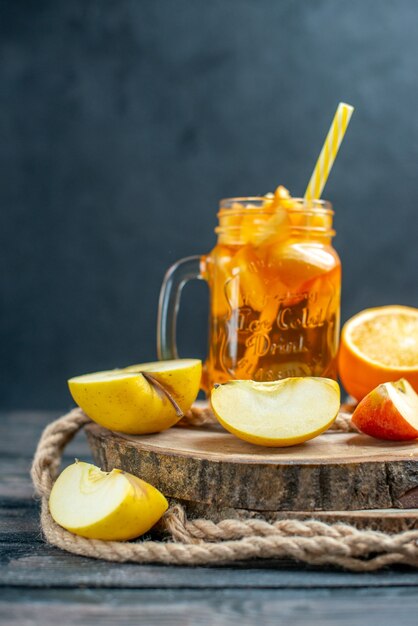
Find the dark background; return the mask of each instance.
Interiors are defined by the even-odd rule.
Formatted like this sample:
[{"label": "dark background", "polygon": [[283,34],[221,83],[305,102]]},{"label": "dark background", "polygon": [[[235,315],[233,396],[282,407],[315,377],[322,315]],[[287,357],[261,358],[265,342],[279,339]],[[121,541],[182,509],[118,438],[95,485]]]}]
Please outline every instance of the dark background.
[{"label": "dark background", "polygon": [[[0,407],[64,408],[72,404],[65,384],[68,376],[156,358],[155,332],[158,292],[166,268],[180,257],[211,250],[219,197],[264,193],[284,182],[294,195],[302,195],[338,101],[343,100],[357,107],[324,196],[335,204],[337,236],[335,243],[343,262],[343,320],[365,307],[393,303],[418,306],[417,274],[418,184],[418,5],[416,0],[381,1],[365,0],[200,0],[36,1],[10,0],[0,2],[0,331],[1,358]],[[207,294],[204,283],[185,288],[179,332],[182,356],[205,355]]]}]

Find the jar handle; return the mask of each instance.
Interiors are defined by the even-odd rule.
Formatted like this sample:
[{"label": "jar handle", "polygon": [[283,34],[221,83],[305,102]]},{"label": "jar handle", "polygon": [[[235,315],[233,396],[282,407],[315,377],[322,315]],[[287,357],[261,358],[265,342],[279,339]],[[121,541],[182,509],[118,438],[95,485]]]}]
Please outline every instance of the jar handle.
[{"label": "jar handle", "polygon": [[203,279],[201,271],[201,256],[191,256],[180,260],[169,268],[164,278],[160,292],[158,312],[157,333],[157,352],[159,360],[175,359],[179,358],[177,349],[176,338],[176,327],[177,317],[180,301],[181,290],[187,281],[194,279]]}]

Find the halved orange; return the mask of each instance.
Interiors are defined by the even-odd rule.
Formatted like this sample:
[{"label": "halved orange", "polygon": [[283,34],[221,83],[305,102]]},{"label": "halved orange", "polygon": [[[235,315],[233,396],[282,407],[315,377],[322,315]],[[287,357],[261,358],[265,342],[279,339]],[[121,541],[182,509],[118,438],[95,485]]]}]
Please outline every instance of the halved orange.
[{"label": "halved orange", "polygon": [[342,330],[339,358],[339,374],[346,391],[356,399],[360,400],[379,384],[406,378],[418,393],[418,309],[399,305],[392,305],[368,309],[364,310],[347,321]]}]

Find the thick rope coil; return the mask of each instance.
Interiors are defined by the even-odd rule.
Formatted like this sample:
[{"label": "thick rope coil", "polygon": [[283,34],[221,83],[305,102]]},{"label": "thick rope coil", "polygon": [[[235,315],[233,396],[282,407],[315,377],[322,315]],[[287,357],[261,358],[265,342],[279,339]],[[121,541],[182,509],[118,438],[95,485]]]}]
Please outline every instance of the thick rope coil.
[{"label": "thick rope coil", "polygon": [[[414,530],[391,534],[369,530],[360,530],[348,524],[342,523],[329,524],[316,520],[303,521],[292,519],[286,519],[270,523],[262,519],[250,519],[246,520],[228,519],[217,523],[204,519],[188,520],[184,510],[179,504],[169,508],[158,526],[169,536],[168,540],[160,541],[139,539],[133,542],[104,541],[88,539],[72,534],[55,523],[49,512],[48,498],[59,469],[63,450],[79,430],[91,420],[79,409],[74,409],[48,426],[43,432],[36,451],[31,472],[36,492],[42,499],[41,514],[41,526],[46,540],[52,545],[82,556],[119,562],[156,563],[183,565],[201,565],[223,563],[259,558],[270,559],[292,558],[301,562],[316,565],[334,565],[354,571],[373,571],[391,564],[400,563],[418,567],[418,530]],[[340,420],[335,429],[346,432],[350,429],[348,411]],[[196,410],[187,417],[192,424],[201,423],[202,416]],[[214,420],[207,411],[203,416],[203,420]]]}]

